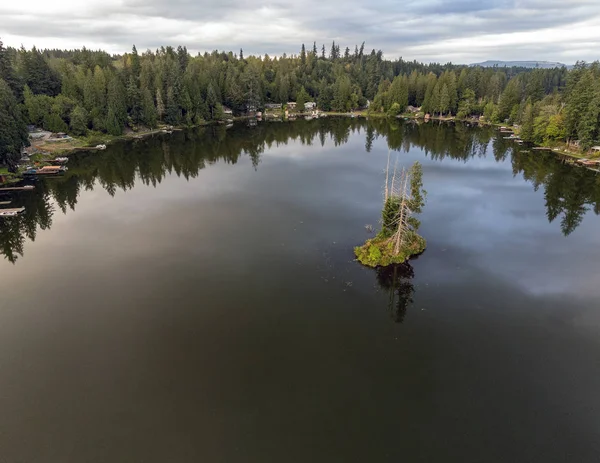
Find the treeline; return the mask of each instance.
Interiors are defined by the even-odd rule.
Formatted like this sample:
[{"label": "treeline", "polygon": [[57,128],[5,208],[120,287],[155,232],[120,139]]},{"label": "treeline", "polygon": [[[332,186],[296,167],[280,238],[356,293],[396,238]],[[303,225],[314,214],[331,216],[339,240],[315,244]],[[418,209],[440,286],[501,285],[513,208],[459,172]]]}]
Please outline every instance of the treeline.
[{"label": "treeline", "polygon": [[267,55],[245,57],[242,50],[237,53],[213,52],[191,56],[185,47],[165,47],[139,54],[134,45],[131,53],[112,56],[103,51],[79,50],[29,50],[0,47],[0,163],[14,166],[27,139],[26,124],[34,124],[54,132],[69,132],[79,136],[94,131],[119,135],[127,128],[154,127],[161,123],[172,125],[191,125],[224,118],[223,107],[229,107],[235,115],[262,108],[267,102],[277,103],[316,101],[320,109],[327,111],[343,111],[370,106],[370,110],[396,115],[404,112],[409,105],[422,108],[425,113],[465,117],[481,116],[490,121],[523,124],[525,139],[533,141],[547,141],[571,138],[580,140],[583,147],[589,147],[598,137],[598,112],[591,103],[599,85],[597,65],[579,65],[572,73],[563,68],[552,69],[488,68],[433,64],[384,59],[382,51],[365,51],[364,45],[342,49],[334,42],[331,47],[303,46],[298,54],[271,58]]}]

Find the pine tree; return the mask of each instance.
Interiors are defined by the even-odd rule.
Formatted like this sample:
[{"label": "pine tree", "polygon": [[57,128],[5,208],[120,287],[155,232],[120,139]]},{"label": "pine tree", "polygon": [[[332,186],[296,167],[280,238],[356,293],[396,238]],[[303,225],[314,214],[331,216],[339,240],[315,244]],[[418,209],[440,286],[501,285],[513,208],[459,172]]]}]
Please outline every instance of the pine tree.
[{"label": "pine tree", "polygon": [[165,118],[165,122],[172,125],[178,125],[181,120],[181,111],[176,99],[173,87],[169,87],[167,90],[167,98]]},{"label": "pine tree", "polygon": [[299,111],[304,111],[305,107],[305,103],[309,100],[309,96],[304,87],[301,87],[301,88],[296,98],[296,106]]},{"label": "pine tree", "polygon": [[70,131],[76,135],[84,135],[87,133],[89,120],[89,115],[87,111],[81,106],[76,106],[73,110],[71,115],[70,124]]},{"label": "pine tree", "polygon": [[140,60],[135,44],[132,48],[131,63],[131,74],[137,86],[137,82],[139,81],[141,69]]},{"label": "pine tree", "polygon": [[156,98],[156,108],[159,121],[160,120],[162,120],[165,114],[165,107],[160,89],[157,89]]},{"label": "pine tree", "polygon": [[[108,84],[107,99],[107,106],[109,111],[112,110],[114,116],[117,120],[119,125],[122,127],[119,133],[120,134],[127,121],[127,93],[122,81],[118,76],[114,75],[110,80]],[[107,120],[107,128],[109,128],[109,124]]]},{"label": "pine tree", "polygon": [[9,170],[16,172],[17,162],[20,158],[22,147],[29,145],[28,138],[27,128],[16,99],[10,87],[4,80],[0,78],[0,163],[8,166]]},{"label": "pine tree", "polygon": [[217,120],[219,114],[217,114],[217,106],[220,106],[219,101],[212,85],[213,84],[209,84],[207,91],[206,102],[211,120]]},{"label": "pine tree", "polygon": [[301,62],[304,66],[306,63],[306,53],[305,46],[306,45],[302,44],[300,56],[301,60]]},{"label": "pine tree", "polygon": [[520,135],[522,139],[529,142],[533,141],[534,135],[534,111],[532,102],[530,97],[526,104],[522,120],[521,129]]},{"label": "pine tree", "polygon": [[142,113],[141,103],[142,93],[138,87],[133,77],[130,77],[127,87],[126,91],[127,95],[127,111],[132,120],[133,124],[138,124],[141,120],[141,111]]},{"label": "pine tree", "polygon": [[148,127],[152,128],[156,127],[158,117],[156,107],[155,107],[151,92],[147,87],[142,91],[141,114],[141,119],[144,124]]},{"label": "pine tree", "polygon": [[118,136],[122,134],[123,128],[113,108],[109,108],[108,113],[106,120],[106,129],[109,134],[113,135]]},{"label": "pine tree", "polygon": [[438,109],[441,114],[444,114],[448,112],[450,108],[450,95],[447,84],[443,84],[441,90],[440,89],[439,105]]},{"label": "pine tree", "polygon": [[0,78],[6,82],[10,88],[14,96],[18,99],[22,91],[23,86],[15,70],[12,65],[7,49],[3,45],[2,41],[0,39]]},{"label": "pine tree", "polygon": [[60,89],[60,81],[58,76],[53,69],[51,69],[44,56],[34,46],[30,52],[23,50],[21,52],[23,57],[22,62],[22,71],[25,82],[30,88],[34,94],[43,94],[51,96],[59,95]]}]

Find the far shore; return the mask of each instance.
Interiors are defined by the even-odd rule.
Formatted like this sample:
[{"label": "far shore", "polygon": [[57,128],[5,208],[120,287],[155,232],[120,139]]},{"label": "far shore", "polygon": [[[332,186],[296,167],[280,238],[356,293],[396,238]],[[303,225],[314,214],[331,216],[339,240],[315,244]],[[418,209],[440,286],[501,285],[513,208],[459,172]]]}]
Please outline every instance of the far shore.
[{"label": "far shore", "polygon": [[[226,123],[226,121],[212,121],[190,126],[182,126],[176,127],[164,126],[154,129],[142,129],[135,131],[130,130],[120,136],[114,136],[106,134],[94,134],[84,137],[69,137],[63,140],[56,140],[49,143],[45,141],[38,143],[32,140],[33,153],[30,157],[33,165],[42,165],[53,160],[58,157],[71,155],[78,152],[98,150],[97,145],[109,145],[115,142],[130,139],[141,139],[149,136],[192,128]],[[331,117],[374,118],[389,118],[393,117],[381,112],[370,112],[365,110],[345,112],[319,112],[318,116],[305,112],[292,113],[286,118],[283,112],[275,113],[263,113],[262,121],[283,120],[293,121],[297,118],[318,117]],[[424,122],[435,121],[470,123],[485,126],[502,127],[498,124],[472,118],[458,118],[454,116],[433,116],[425,117],[421,114],[405,113],[394,117],[399,119]],[[567,149],[567,145],[563,143],[551,146],[533,145],[537,150],[546,150],[558,154],[576,159],[590,158],[591,156]],[[15,183],[22,180],[20,172],[12,174],[3,169],[0,172],[0,185]],[[237,121],[253,119],[253,116],[236,116],[229,119],[231,121]],[[518,129],[510,128],[514,130],[518,135]]]}]

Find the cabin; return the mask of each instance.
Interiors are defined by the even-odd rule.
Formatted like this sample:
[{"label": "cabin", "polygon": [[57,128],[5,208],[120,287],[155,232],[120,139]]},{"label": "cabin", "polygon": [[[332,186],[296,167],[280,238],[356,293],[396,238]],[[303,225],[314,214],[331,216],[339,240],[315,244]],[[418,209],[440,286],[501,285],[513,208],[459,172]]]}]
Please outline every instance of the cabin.
[{"label": "cabin", "polygon": [[223,106],[223,113],[226,115],[232,115],[233,113],[231,109],[225,106]]},{"label": "cabin", "polygon": [[306,102],[304,106],[306,111],[311,111],[315,109],[317,105],[316,102]]},{"label": "cabin", "polygon": [[274,103],[269,103],[265,104],[265,109],[268,110],[281,110],[282,108],[282,104]]},{"label": "cabin", "polygon": [[600,155],[600,146],[593,146],[590,151],[591,151],[592,154],[596,155]]},{"label": "cabin", "polygon": [[420,112],[420,108],[409,105],[406,110],[409,113],[416,113]]}]

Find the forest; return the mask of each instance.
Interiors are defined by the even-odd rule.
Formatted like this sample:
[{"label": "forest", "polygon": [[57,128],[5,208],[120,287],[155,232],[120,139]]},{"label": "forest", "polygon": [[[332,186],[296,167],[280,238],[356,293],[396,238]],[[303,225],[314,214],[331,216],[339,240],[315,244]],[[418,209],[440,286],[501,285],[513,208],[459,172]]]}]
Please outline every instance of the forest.
[{"label": "forest", "polygon": [[228,107],[237,115],[261,108],[267,103],[297,102],[300,109],[306,101],[315,101],[322,111],[346,111],[368,107],[369,112],[394,116],[404,113],[409,106],[420,107],[422,112],[436,116],[477,117],[488,122],[519,124],[523,140],[539,143],[574,141],[584,150],[596,144],[600,134],[600,64],[579,63],[572,69],[483,68],[443,64],[424,64],[413,61],[385,59],[382,51],[365,52],[365,44],[342,50],[334,41],[330,47],[302,46],[298,54],[278,56],[245,56],[242,49],[238,53],[217,51],[191,56],[186,47],[164,47],[139,53],[134,45],[130,53],[111,55],[102,51],[82,50],[45,50],[4,47],[0,41],[0,163],[13,171],[28,140],[27,124],[32,124],[53,132],[67,132],[80,137],[94,132],[121,135],[124,130],[137,130],[141,127],[153,128],[160,124],[191,126],[223,118],[223,107]]}]

